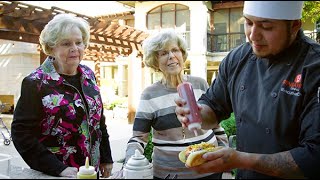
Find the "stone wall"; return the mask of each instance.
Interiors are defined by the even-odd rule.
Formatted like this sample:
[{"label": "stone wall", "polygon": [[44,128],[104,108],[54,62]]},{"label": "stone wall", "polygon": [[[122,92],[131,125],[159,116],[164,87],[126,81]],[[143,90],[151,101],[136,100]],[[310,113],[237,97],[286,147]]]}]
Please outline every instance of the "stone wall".
[{"label": "stone wall", "polygon": [[14,100],[14,105],[15,105],[20,95],[21,83],[24,77],[26,76],[38,67],[40,63],[40,55],[38,51],[37,53],[37,48],[36,44],[17,42],[14,41],[0,40],[0,95],[12,95]]}]

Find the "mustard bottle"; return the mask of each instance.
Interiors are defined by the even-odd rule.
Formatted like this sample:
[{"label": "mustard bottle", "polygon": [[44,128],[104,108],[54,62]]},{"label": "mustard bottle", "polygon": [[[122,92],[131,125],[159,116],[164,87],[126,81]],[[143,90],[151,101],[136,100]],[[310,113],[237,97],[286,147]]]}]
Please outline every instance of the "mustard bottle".
[{"label": "mustard bottle", "polygon": [[89,159],[90,158],[86,157],[85,166],[82,166],[79,168],[79,172],[77,174],[77,179],[97,179],[97,173],[94,168],[94,167],[89,165]]}]

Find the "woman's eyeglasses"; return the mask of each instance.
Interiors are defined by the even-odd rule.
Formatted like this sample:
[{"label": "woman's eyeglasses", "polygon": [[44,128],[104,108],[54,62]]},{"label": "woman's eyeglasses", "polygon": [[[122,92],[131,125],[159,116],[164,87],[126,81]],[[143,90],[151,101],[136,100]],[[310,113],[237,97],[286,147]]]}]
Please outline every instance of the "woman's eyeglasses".
[{"label": "woman's eyeglasses", "polygon": [[170,52],[174,54],[175,55],[177,55],[181,53],[181,50],[178,48],[174,48],[169,51],[165,50],[163,50],[159,51],[158,54],[159,58],[164,58],[168,59],[169,57]]}]

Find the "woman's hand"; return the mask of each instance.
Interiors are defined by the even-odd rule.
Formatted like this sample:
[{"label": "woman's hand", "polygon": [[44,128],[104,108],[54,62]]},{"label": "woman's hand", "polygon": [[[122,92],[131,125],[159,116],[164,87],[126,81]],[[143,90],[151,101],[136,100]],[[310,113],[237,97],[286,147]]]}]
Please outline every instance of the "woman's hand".
[{"label": "woman's hand", "polygon": [[111,176],[111,174],[113,167],[113,163],[102,163],[101,165],[100,163],[99,170],[100,168],[101,177],[105,178],[109,178],[107,177]]}]

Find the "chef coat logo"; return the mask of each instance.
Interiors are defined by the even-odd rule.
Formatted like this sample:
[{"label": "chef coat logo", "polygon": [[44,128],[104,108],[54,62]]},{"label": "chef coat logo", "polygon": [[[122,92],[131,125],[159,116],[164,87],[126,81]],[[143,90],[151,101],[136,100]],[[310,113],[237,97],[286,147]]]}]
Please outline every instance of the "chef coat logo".
[{"label": "chef coat logo", "polygon": [[302,82],[301,84],[302,79],[301,74],[298,74],[295,78],[293,82],[292,82],[288,80],[283,80],[281,89],[280,90],[280,91],[285,93],[289,95],[300,96],[301,96],[300,90],[302,86]]},{"label": "chef coat logo", "polygon": [[298,74],[295,79],[294,82],[296,83],[300,83],[301,81],[301,74]]}]

